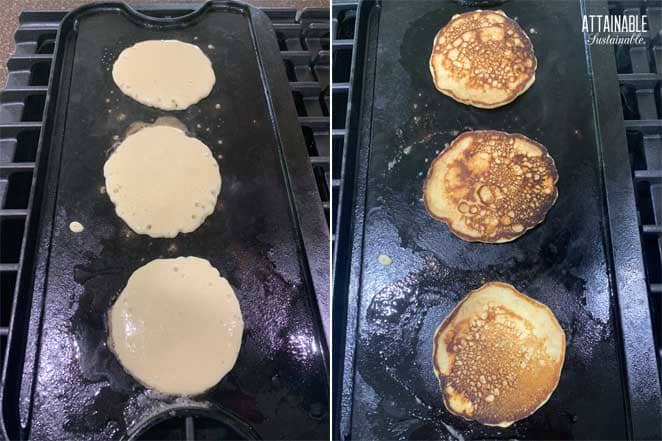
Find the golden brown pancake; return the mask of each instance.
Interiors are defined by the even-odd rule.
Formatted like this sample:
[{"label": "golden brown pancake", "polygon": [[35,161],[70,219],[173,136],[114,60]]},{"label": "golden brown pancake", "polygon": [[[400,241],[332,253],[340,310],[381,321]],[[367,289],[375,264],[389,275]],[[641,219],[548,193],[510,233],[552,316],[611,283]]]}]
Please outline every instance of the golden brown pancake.
[{"label": "golden brown pancake", "polygon": [[529,416],[546,403],[558,385],[565,355],[565,334],[551,310],[545,305],[518,291],[508,283],[490,282],[468,294],[441,324],[435,334],[433,350],[433,362],[435,373],[439,380],[445,406],[450,412],[467,420],[475,420],[484,425],[506,427]]},{"label": "golden brown pancake", "polygon": [[553,159],[542,145],[522,135],[496,131],[470,131],[459,135],[431,164],[424,188],[424,203],[431,216],[446,223],[454,234],[465,240],[473,242],[500,243],[511,241],[519,237],[542,221],[557,199],[558,192],[556,186],[558,175]]},{"label": "golden brown pancake", "polygon": [[531,41],[518,23],[508,17],[501,11],[487,11],[477,10],[454,16],[451,20],[436,36],[430,61],[430,68],[435,86],[441,92],[460,102],[482,108],[496,108],[510,103],[523,93],[534,83],[537,62]]}]

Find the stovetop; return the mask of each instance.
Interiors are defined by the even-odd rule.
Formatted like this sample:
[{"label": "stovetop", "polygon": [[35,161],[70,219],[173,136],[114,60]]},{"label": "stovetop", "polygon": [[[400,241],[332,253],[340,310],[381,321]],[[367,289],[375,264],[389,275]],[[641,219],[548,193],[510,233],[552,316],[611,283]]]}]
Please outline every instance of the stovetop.
[{"label": "stovetop", "polygon": [[[662,375],[662,111],[662,3],[656,1],[636,0],[607,0],[606,4],[611,15],[648,15],[648,37],[644,45],[613,45],[616,62],[616,75],[619,84],[623,115],[636,207],[650,314],[658,367],[657,371]],[[334,281],[334,419],[343,403],[341,393],[345,325],[343,321],[348,308],[347,297],[352,251],[357,245],[352,243],[353,232],[355,195],[358,145],[355,132],[360,102],[361,74],[365,44],[363,40],[366,17],[361,17],[361,7],[358,1],[344,0],[333,4],[333,94],[334,100],[333,133],[334,159],[332,177],[335,211],[333,221],[334,257],[333,263]]]},{"label": "stovetop", "polygon": [[[7,63],[9,72],[5,89],[0,94],[0,352],[3,365],[14,304],[14,293],[18,272],[32,268],[23,268],[23,243],[29,203],[34,194],[33,179],[44,107],[58,26],[67,11],[24,11],[19,18],[19,26],[15,34],[16,50]],[[319,192],[320,200],[328,222],[330,217],[330,196],[328,175],[330,171],[329,120],[329,26],[327,9],[305,9],[299,13],[294,9],[284,8],[264,9],[273,23],[290,86]],[[223,437],[213,419],[184,416],[164,421],[150,429],[144,436],[149,439],[205,439]],[[172,10],[172,6],[150,5],[140,10]],[[186,13],[192,10],[183,10],[179,13]]]}]

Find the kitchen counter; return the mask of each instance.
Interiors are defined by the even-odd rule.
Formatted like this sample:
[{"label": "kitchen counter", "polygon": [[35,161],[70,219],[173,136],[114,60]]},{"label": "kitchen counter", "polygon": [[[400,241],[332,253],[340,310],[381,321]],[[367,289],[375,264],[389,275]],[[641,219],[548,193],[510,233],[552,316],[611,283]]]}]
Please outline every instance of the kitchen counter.
[{"label": "kitchen counter", "polygon": [[[91,2],[88,0],[2,0],[0,15],[0,85],[5,86],[7,75],[6,62],[14,50],[14,34],[18,26],[18,18],[21,11],[31,9],[67,10]],[[308,7],[329,7],[330,0],[248,0],[247,2],[259,7],[285,7],[301,9]],[[151,3],[183,3],[182,0],[139,0],[130,4],[143,5]]]}]

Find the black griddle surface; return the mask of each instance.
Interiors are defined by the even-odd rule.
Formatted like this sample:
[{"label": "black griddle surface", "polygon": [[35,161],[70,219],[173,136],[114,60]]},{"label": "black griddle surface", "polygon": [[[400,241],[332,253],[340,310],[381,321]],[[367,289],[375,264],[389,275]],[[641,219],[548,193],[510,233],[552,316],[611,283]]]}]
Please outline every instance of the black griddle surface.
[{"label": "black griddle surface", "polygon": [[[268,75],[286,78],[281,66],[268,65],[280,54],[267,17],[257,10],[234,3],[210,3],[185,20],[150,20],[115,4],[97,5],[77,12],[75,28],[66,31],[59,54],[63,59],[56,112],[50,116],[55,127],[46,192],[47,202],[40,241],[34,297],[43,305],[41,324],[32,314],[31,336],[39,353],[27,356],[20,409],[34,439],[116,439],[142,429],[168,415],[197,413],[221,420],[238,435],[271,439],[323,439],[328,435],[328,397],[323,334],[309,278],[301,254],[280,143],[285,138],[269,104]],[[124,371],[106,346],[107,327],[105,314],[133,271],[155,258],[191,255],[208,259],[232,285],[240,302],[246,329],[236,367],[215,387],[201,396],[190,398],[163,397],[142,387]],[[129,125],[137,121],[151,122],[163,115],[176,117],[187,126],[189,132],[209,146],[220,165],[223,184],[215,212],[194,232],[171,239],[157,239],[135,234],[114,214],[114,206],[103,192],[103,166],[117,138],[122,139]],[[111,78],[112,63],[123,49],[145,39],[175,39],[199,45],[215,66],[216,83],[209,97],[185,111],[166,112],[141,105],[121,93]],[[85,232],[73,235],[67,225],[74,220],[84,224]],[[264,51],[274,49],[275,57]]]},{"label": "black griddle surface", "polygon": [[[435,34],[454,14],[467,11],[451,1],[384,1],[370,11],[368,35],[378,41],[365,58],[375,66],[367,68],[366,90],[374,90],[373,102],[364,107],[360,138],[368,151],[367,182],[359,184],[359,192],[365,190],[365,219],[363,235],[359,232],[354,241],[363,240],[359,290],[349,302],[357,302],[356,334],[347,336],[348,346],[355,337],[355,371],[344,374],[353,397],[344,411],[352,439],[512,439],[622,439],[627,437],[622,365],[608,258],[600,155],[596,145],[591,88],[585,56],[579,2],[562,1],[546,2],[520,1],[506,3],[501,8],[520,23],[533,42],[538,60],[537,80],[530,90],[510,105],[494,110],[482,110],[460,104],[435,91],[427,63]],[[432,365],[432,340],[437,325],[468,292],[491,280],[506,282],[551,307],[567,334],[567,353],[560,383],[548,403],[532,416],[506,429],[491,428],[455,417],[445,410]],[[446,225],[427,215],[422,199],[423,184],[430,162],[463,130],[492,129],[524,134],[545,145],[555,160],[559,173],[559,199],[542,224],[512,243],[494,245],[465,242],[450,233]],[[382,254],[390,256],[394,263],[384,267],[377,259]]]}]

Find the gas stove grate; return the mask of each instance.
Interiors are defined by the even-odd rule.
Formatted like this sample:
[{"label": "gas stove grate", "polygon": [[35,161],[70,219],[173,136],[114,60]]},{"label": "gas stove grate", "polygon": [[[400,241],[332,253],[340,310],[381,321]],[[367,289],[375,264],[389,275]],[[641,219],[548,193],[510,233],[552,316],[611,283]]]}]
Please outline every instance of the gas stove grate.
[{"label": "gas stove grate", "polygon": [[0,351],[3,363],[6,350],[17,275],[22,263],[22,246],[29,204],[32,194],[33,176],[37,159],[37,148],[42,125],[42,118],[58,24],[64,13],[46,12],[42,13],[23,13],[19,20],[19,29],[15,32],[16,50],[7,63],[8,73],[6,87],[0,94]]},{"label": "gas stove grate", "polygon": [[[25,227],[34,194],[33,176],[39,155],[38,147],[45,101],[58,26],[67,11],[24,11],[19,18],[19,27],[15,34],[16,50],[7,63],[9,73],[5,89],[0,92],[0,356],[0,369],[4,361],[12,313],[17,276],[21,270],[23,260]],[[328,9],[305,9],[298,15],[296,9],[264,8],[273,23],[302,129],[327,222],[330,218],[330,197],[329,184],[330,162],[329,129],[329,36]],[[149,429],[142,437],[146,439],[206,439],[210,436],[217,437],[224,429],[208,420],[189,415],[174,417]],[[168,16],[189,13],[192,9],[178,9],[156,6],[139,8],[155,15]]]},{"label": "gas stove grate", "polygon": [[659,364],[662,356],[662,177],[662,4],[642,1],[609,1],[609,10],[611,15],[637,15],[646,14],[648,18],[648,37],[644,45],[614,45],[623,112],[639,220],[654,336]]},{"label": "gas stove grate", "polygon": [[[333,57],[332,88],[333,101],[332,132],[332,146],[333,150],[332,177],[333,204],[332,223],[333,287],[333,382],[334,386],[333,419],[338,421],[341,402],[340,396],[342,380],[343,366],[345,359],[344,348],[347,305],[346,294],[349,281],[349,258],[352,247],[351,238],[351,218],[354,205],[354,178],[357,166],[357,150],[356,131],[351,129],[358,123],[361,69],[355,65],[358,39],[357,32],[359,8],[358,0],[334,0],[332,12],[332,53]],[[340,439],[336,423],[333,435],[334,439]]]},{"label": "gas stove grate", "polygon": [[[351,197],[343,197],[343,183],[347,183],[347,188],[351,187],[351,178],[347,175],[351,173],[348,169],[354,162],[353,149],[348,145],[347,138],[348,130],[347,125],[348,105],[350,101],[352,61],[354,52],[356,19],[358,4],[358,0],[343,0],[341,1],[334,1],[332,14],[333,42],[332,52],[333,56],[332,89],[334,104],[334,110],[332,120],[332,137],[333,155],[332,186],[334,206],[332,216],[332,250],[335,264],[335,252],[338,233],[337,229],[344,223],[339,220],[340,212],[347,213],[352,206],[348,203]],[[342,207],[348,207],[343,211]]]}]

